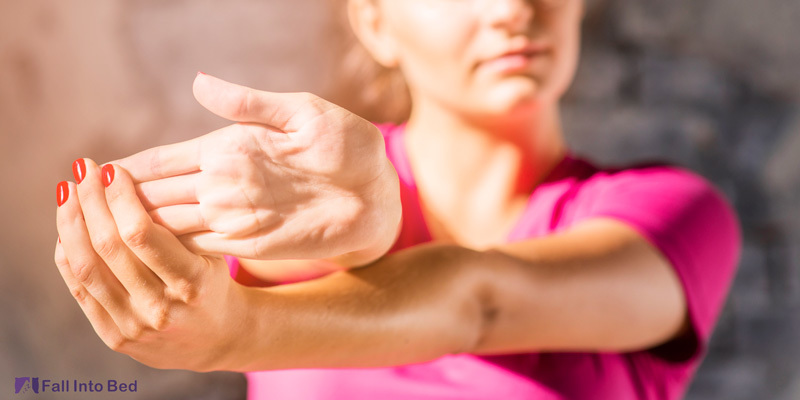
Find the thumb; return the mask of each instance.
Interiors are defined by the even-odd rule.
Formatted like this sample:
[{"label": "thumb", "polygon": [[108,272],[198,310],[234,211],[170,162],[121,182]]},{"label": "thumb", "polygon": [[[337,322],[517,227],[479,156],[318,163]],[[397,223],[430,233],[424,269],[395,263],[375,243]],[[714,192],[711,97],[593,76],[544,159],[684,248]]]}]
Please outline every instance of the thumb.
[{"label": "thumb", "polygon": [[299,129],[300,121],[294,120],[303,113],[298,113],[308,102],[307,96],[300,93],[276,93],[257,90],[228,82],[213,76],[198,72],[193,85],[193,93],[197,101],[204,107],[213,113],[223,118],[237,122],[247,122],[265,124],[286,131]]}]

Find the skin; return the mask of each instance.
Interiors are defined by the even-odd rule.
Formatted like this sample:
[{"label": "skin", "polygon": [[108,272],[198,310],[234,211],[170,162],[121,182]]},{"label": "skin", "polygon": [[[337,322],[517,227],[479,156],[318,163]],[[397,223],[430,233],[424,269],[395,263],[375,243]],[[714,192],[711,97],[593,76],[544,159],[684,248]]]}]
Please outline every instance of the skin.
[{"label": "skin", "polygon": [[396,172],[386,156],[382,136],[375,126],[344,109],[308,93],[279,94],[259,91],[226,82],[199,72],[193,88],[196,99],[211,112],[237,123],[186,142],[153,148],[114,162],[130,171],[138,193],[153,220],[167,228],[188,248],[197,254],[227,254],[245,258],[268,259],[330,259],[346,266],[363,265],[378,258],[390,248],[399,229],[402,211]]},{"label": "skin", "polygon": [[[415,103],[407,129],[406,143],[426,216],[436,241],[381,257],[361,269],[342,268],[321,278],[295,284],[267,288],[243,286],[226,277],[228,269],[217,255],[197,255],[186,247],[192,243],[152,220],[153,210],[145,206],[158,191],[146,193],[147,180],[144,171],[167,170],[153,167],[153,156],[127,159],[115,165],[116,179],[104,188],[97,165],[87,159],[87,176],[79,185],[70,184],[70,197],[58,210],[58,228],[62,243],[56,246],[56,265],[100,337],[112,348],[156,368],[244,371],[312,367],[376,367],[428,361],[450,353],[494,354],[542,351],[629,351],[651,348],[685,333],[688,325],[684,295],[670,263],[633,228],[612,219],[589,219],[566,231],[546,237],[503,244],[504,235],[521,211],[521,202],[564,154],[557,102],[570,81],[576,60],[582,3],[576,0],[506,1],[406,0],[350,1],[349,9],[355,32],[380,63],[403,68]],[[546,41],[551,47],[523,71],[508,73],[484,64],[518,38]],[[198,77],[194,87],[214,84],[234,111],[267,110],[258,104],[291,104],[291,97],[254,91],[242,91],[208,77]],[[297,239],[291,258],[302,258],[305,243]],[[249,271],[280,269],[280,265],[249,264]],[[268,115],[255,112],[256,123],[275,127]],[[158,159],[158,165],[182,165],[179,157]],[[391,191],[396,182],[383,182],[382,190]],[[383,234],[391,237],[397,230],[388,228]],[[189,154],[177,146],[174,154]],[[521,170],[534,172],[529,180]]]}]

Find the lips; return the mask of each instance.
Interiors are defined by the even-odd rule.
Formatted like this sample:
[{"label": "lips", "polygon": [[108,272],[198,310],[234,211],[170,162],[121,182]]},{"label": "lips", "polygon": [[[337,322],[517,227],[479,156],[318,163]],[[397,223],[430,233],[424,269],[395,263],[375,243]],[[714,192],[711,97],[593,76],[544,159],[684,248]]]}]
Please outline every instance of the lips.
[{"label": "lips", "polygon": [[507,73],[520,72],[526,70],[532,64],[535,59],[549,51],[549,47],[543,44],[535,44],[527,42],[510,47],[505,51],[499,54],[489,58],[479,63],[480,67],[498,71],[502,73]]},{"label": "lips", "polygon": [[546,48],[543,46],[538,46],[529,45],[516,49],[512,49],[494,58],[499,58],[513,56],[519,56],[532,57],[543,52]]}]

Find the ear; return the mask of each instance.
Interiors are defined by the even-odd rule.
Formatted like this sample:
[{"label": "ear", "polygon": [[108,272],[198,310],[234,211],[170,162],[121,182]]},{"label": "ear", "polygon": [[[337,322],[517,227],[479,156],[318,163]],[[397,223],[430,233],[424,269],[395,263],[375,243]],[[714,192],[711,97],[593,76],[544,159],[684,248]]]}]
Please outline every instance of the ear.
[{"label": "ear", "polygon": [[349,0],[347,5],[348,16],[350,24],[356,36],[373,58],[384,67],[391,68],[397,67],[399,63],[395,44],[391,37],[386,30],[386,24],[378,4],[378,0]]}]

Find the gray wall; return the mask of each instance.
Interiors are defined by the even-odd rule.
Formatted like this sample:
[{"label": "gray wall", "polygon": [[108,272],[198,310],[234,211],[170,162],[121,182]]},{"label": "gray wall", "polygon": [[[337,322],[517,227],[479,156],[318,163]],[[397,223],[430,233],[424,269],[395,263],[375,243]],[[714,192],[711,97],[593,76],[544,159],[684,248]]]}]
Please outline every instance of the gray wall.
[{"label": "gray wall", "polygon": [[[186,139],[226,125],[194,103],[190,85],[198,69],[247,85],[277,91],[325,91],[333,76],[328,72],[335,60],[330,43],[329,0],[231,0],[223,3],[206,0],[105,0],[101,1],[3,0],[0,4],[0,211],[0,307],[0,397],[12,396],[14,375],[77,379],[137,379],[140,396],[154,399],[243,398],[244,379],[238,374],[153,370],[106,348],[92,330],[52,264],[52,250],[55,243],[55,184],[71,177],[70,164],[78,156],[107,161],[152,146]],[[738,277],[705,363],[690,391],[688,399],[800,399],[800,214],[793,206],[800,204],[800,111],[800,3],[787,0],[591,0],[585,25],[583,58],[578,77],[565,102],[564,117],[570,141],[578,153],[614,164],[653,157],[686,165],[711,179],[731,198],[740,214],[746,241]]]}]

